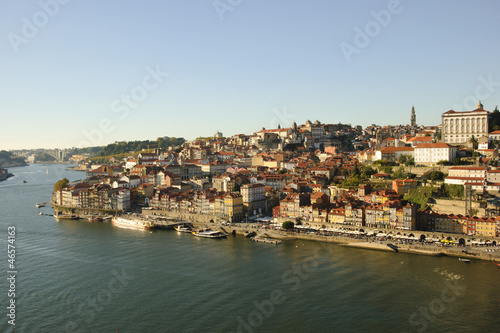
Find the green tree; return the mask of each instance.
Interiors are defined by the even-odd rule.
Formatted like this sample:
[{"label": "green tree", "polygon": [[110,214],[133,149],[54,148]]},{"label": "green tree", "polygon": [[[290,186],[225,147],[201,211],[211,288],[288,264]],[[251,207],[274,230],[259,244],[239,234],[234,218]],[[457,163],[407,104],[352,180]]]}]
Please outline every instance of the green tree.
[{"label": "green tree", "polygon": [[69,182],[70,181],[66,178],[64,178],[56,182],[54,186],[54,190],[57,191],[61,190],[67,186]]},{"label": "green tree", "polygon": [[405,162],[405,166],[408,166],[415,165],[415,162],[414,157],[410,156],[409,155]]},{"label": "green tree", "polygon": [[433,181],[439,181],[444,179],[445,175],[443,172],[435,170],[436,171],[431,171],[423,175],[426,179]]},{"label": "green tree", "polygon": [[406,178],[406,174],[403,166],[398,167],[400,168],[395,169],[397,170],[393,173],[393,179],[402,179]]},{"label": "green tree", "polygon": [[464,188],[462,185],[450,184],[445,184],[443,188],[443,190],[444,194],[451,198],[461,199],[464,195]]},{"label": "green tree", "polygon": [[489,132],[497,130],[500,130],[500,111],[498,110],[498,106],[496,106],[494,111],[491,114],[491,116],[489,122]]},{"label": "green tree", "polygon": [[370,166],[364,166],[362,169],[362,174],[360,175],[364,178],[368,178],[372,175],[376,173],[376,170],[374,169]]},{"label": "green tree", "polygon": [[286,230],[289,231],[287,230],[292,230],[294,227],[294,223],[291,221],[286,221],[282,223],[282,229]]},{"label": "green tree", "polygon": [[471,143],[473,147],[473,149],[477,149],[478,145],[478,141],[473,134],[472,137],[469,139],[469,143]]},{"label": "green tree", "polygon": [[351,170],[351,175],[352,177],[356,177],[360,175],[360,171],[358,165],[354,165],[354,166]]}]

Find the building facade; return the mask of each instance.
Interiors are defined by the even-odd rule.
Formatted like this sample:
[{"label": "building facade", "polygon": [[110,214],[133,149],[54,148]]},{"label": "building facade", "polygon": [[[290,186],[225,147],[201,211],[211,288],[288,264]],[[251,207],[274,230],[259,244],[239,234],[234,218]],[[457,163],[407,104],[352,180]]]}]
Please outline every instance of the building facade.
[{"label": "building facade", "polygon": [[478,138],[484,136],[488,137],[488,129],[490,112],[483,109],[483,105],[479,102],[476,109],[472,111],[458,111],[450,110],[442,114],[442,121],[443,139],[444,143],[455,144],[467,144],[472,137]]}]

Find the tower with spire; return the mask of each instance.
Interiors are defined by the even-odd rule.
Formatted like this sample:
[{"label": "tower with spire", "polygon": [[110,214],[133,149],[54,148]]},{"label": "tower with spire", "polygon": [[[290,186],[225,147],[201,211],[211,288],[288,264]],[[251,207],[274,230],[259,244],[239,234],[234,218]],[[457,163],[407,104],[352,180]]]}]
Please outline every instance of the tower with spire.
[{"label": "tower with spire", "polygon": [[410,120],[411,127],[416,127],[416,115],[414,106],[412,106],[411,115],[411,122]]}]

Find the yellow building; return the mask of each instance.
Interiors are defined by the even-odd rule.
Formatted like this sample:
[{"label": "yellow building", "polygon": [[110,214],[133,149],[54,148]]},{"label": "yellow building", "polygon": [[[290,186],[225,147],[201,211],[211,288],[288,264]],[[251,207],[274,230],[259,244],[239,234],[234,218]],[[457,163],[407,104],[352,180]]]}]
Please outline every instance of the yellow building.
[{"label": "yellow building", "polygon": [[240,221],[243,217],[243,199],[241,194],[235,193],[227,193],[224,197],[224,203],[223,216],[227,218],[231,221]]},{"label": "yellow building", "polygon": [[338,224],[343,224],[345,220],[345,212],[343,208],[338,208],[340,209],[333,209],[329,212],[328,217],[328,221],[329,223]]}]

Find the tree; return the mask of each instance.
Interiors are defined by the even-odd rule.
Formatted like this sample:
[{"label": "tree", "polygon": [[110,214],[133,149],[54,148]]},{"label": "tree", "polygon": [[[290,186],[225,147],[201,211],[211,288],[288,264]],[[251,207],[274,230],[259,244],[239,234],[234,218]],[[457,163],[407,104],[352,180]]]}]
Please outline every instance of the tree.
[{"label": "tree", "polygon": [[500,130],[500,112],[498,109],[498,107],[496,107],[494,111],[491,114],[490,120],[489,123],[489,132],[496,130]]},{"label": "tree", "polygon": [[286,230],[289,231],[287,230],[292,230],[294,227],[294,223],[291,221],[284,221],[282,225],[282,229]]},{"label": "tree", "polygon": [[472,208],[471,209],[470,208],[468,212],[469,214],[467,215],[471,216],[475,216],[479,211],[478,209]]},{"label": "tree", "polygon": [[343,175],[346,179],[349,175],[349,171],[347,169],[343,169],[342,172],[342,177]]},{"label": "tree", "polygon": [[473,148],[473,149],[477,149],[478,145],[478,141],[473,134],[472,137],[469,139],[469,143],[471,143]]},{"label": "tree", "polygon": [[436,171],[432,171],[425,174],[424,175],[425,178],[434,181],[443,180],[445,176],[445,175],[443,172],[435,170]]},{"label": "tree", "polygon": [[396,179],[402,179],[406,178],[406,174],[403,166],[398,167],[400,168],[395,169],[397,170],[393,173],[393,178]]},{"label": "tree", "polygon": [[67,186],[69,182],[70,181],[66,178],[64,178],[56,182],[54,186],[54,190],[57,191],[61,190]]},{"label": "tree", "polygon": [[408,166],[415,165],[415,162],[414,157],[410,156],[406,159],[405,166]]},{"label": "tree", "polygon": [[376,173],[376,169],[375,171],[371,166],[364,166],[362,170],[362,175],[360,175],[364,178],[368,178],[372,175]]},{"label": "tree", "polygon": [[463,198],[464,194],[464,188],[462,185],[450,184],[445,184],[443,190],[444,190],[444,194],[450,197],[451,198],[455,198],[459,199]]},{"label": "tree", "polygon": [[398,163],[401,165],[406,164],[407,159],[411,156],[407,155],[400,155],[398,159]]},{"label": "tree", "polygon": [[359,176],[360,173],[359,168],[357,165],[353,165],[355,166],[351,169],[351,175],[352,177],[356,177]]}]

